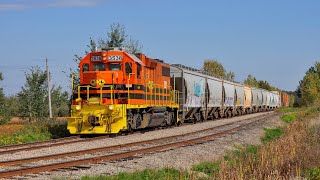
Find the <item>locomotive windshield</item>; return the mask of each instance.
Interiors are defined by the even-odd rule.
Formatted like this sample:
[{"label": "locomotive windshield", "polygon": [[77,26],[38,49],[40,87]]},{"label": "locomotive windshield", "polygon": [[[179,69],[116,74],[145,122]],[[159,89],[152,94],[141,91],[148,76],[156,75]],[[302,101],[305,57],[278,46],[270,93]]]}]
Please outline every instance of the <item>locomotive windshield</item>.
[{"label": "locomotive windshield", "polygon": [[83,72],[88,71],[89,71],[89,64],[83,64],[83,69],[82,67]]},{"label": "locomotive windshield", "polygon": [[121,65],[118,63],[110,63],[112,64],[108,64],[108,69],[111,70],[120,70],[121,69]]},{"label": "locomotive windshield", "polygon": [[106,69],[106,65],[104,64],[94,64],[93,68],[95,72],[96,71],[105,71]]}]

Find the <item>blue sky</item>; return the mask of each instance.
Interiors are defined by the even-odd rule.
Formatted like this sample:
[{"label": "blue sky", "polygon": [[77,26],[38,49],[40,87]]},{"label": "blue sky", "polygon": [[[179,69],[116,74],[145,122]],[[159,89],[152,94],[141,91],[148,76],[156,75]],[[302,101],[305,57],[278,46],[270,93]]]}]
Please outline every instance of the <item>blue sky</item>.
[{"label": "blue sky", "polygon": [[32,66],[46,67],[44,58],[48,57],[54,84],[60,85],[67,90],[70,82],[62,71],[77,67],[72,60],[74,54],[83,55],[90,38],[96,39],[105,37],[110,25],[115,22],[123,24],[131,37],[140,41],[143,46],[143,52],[151,57],[162,59],[169,63],[178,63],[197,68],[201,68],[204,59],[213,58],[221,62],[227,70],[235,71],[237,81],[243,81],[250,73],[258,79],[266,80],[275,86],[285,90],[295,90],[308,68],[313,65],[315,61],[320,60],[320,10],[320,1],[276,0],[231,0],[227,1],[207,0],[198,1],[172,0],[151,1],[147,0],[125,0],[121,1],[111,0],[0,0],[0,70],[6,79],[0,83],[7,95],[12,95],[19,92],[25,80],[24,72]]}]

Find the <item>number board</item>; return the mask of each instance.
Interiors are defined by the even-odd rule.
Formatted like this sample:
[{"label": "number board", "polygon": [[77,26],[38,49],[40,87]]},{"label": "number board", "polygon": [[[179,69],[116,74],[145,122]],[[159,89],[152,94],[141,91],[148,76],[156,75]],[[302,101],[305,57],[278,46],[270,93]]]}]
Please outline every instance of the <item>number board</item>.
[{"label": "number board", "polygon": [[111,61],[122,61],[123,59],[124,58],[120,55],[115,55],[111,56],[108,56],[108,60]]},{"label": "number board", "polygon": [[100,56],[91,56],[91,61],[101,61],[102,59],[102,57]]}]

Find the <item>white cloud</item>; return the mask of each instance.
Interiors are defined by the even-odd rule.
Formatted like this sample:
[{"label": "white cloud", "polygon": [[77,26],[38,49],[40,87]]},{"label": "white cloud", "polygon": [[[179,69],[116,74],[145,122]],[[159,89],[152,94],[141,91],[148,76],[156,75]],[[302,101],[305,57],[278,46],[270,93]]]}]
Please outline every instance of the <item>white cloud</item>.
[{"label": "white cloud", "polygon": [[7,2],[0,2],[0,11],[15,11],[33,8],[48,8],[46,7],[53,8],[74,7],[93,7],[98,5],[106,1],[107,0],[41,0],[43,1],[35,0],[13,0],[6,3]]},{"label": "white cloud", "polygon": [[0,3],[0,11],[8,11],[17,10],[21,10],[29,8],[27,5],[23,4],[12,4]]},{"label": "white cloud", "polygon": [[103,1],[101,0],[55,0],[54,2],[50,4],[50,6],[57,7],[93,7],[97,5]]}]

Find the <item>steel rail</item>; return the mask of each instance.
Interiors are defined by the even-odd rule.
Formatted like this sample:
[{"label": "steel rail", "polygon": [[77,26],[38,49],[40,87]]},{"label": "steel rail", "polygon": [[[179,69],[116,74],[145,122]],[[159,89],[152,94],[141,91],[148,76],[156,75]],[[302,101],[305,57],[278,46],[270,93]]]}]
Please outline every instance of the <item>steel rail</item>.
[{"label": "steel rail", "polygon": [[69,140],[75,139],[79,139],[79,136],[72,136],[70,137],[60,138],[56,139],[41,141],[29,143],[17,144],[8,145],[0,146],[0,150],[7,149],[17,148],[27,146],[41,145],[42,144],[53,143]]},{"label": "steel rail", "polygon": [[29,174],[36,173],[58,169],[64,168],[68,168],[73,166],[77,166],[90,163],[94,164],[105,161],[104,162],[117,160],[122,159],[133,157],[138,155],[142,155],[154,152],[166,150],[170,148],[174,148],[201,143],[205,142],[214,138],[218,138],[224,135],[229,134],[249,125],[255,123],[264,119],[270,117],[275,114],[270,115],[270,116],[253,121],[249,123],[243,124],[233,128],[224,131],[187,140],[159,145],[151,147],[135,150],[113,154],[100,156],[89,158],[74,160],[65,162],[43,165],[39,166],[29,167],[19,169],[4,171],[0,172],[0,178],[4,178]]},{"label": "steel rail", "polygon": [[[43,160],[47,160],[60,158],[67,157],[79,156],[79,155],[95,153],[100,152],[105,152],[136,146],[148,144],[152,144],[159,143],[165,141],[169,141],[175,139],[193,135],[202,133],[231,125],[241,123],[241,122],[250,120],[254,118],[262,118],[260,117],[266,118],[268,115],[262,115],[255,117],[249,118],[244,120],[238,121],[233,122],[217,126],[210,128],[200,130],[188,133],[171,136],[160,138],[142,141],[129,143],[110,146],[108,146],[97,148],[88,149],[77,151],[63,153],[34,157],[21,159],[5,161],[0,161],[0,166],[9,166],[22,164]],[[272,113],[271,115],[268,116],[272,116]]]},{"label": "steel rail", "polygon": [[[5,149],[7,150],[0,151],[0,155],[16,153],[16,152],[25,151],[29,151],[37,149],[46,148],[50,147],[59,146],[75,143],[84,142],[88,142],[106,138],[109,138],[105,136],[100,137],[85,139],[79,139],[79,136],[75,136],[71,137],[56,139],[51,140],[28,143],[12,145],[0,146],[0,150]],[[73,140],[74,138],[74,141],[67,141],[65,140]],[[64,141],[66,141],[66,142],[62,142]],[[46,145],[41,145],[44,144]]]},{"label": "steel rail", "polygon": [[[68,144],[84,142],[88,142],[107,138],[106,136],[102,136],[100,137],[90,138],[86,139],[72,138],[70,138],[70,140],[75,139],[72,141],[65,141],[69,139],[61,138],[66,142],[61,141],[63,140],[53,141],[45,141],[37,142],[33,143],[21,144],[23,148],[19,148],[6,150],[4,151],[0,151],[0,155],[9,154],[22,151],[30,151],[32,150],[45,148],[49,147],[60,146]],[[13,145],[10,147],[20,147],[17,145]],[[31,144],[31,147],[23,147],[26,146],[30,146]],[[54,142],[53,143],[53,144],[50,143]],[[45,145],[40,145],[43,144]],[[40,146],[37,146],[38,145]]]}]

